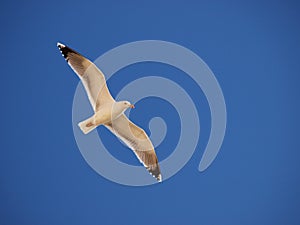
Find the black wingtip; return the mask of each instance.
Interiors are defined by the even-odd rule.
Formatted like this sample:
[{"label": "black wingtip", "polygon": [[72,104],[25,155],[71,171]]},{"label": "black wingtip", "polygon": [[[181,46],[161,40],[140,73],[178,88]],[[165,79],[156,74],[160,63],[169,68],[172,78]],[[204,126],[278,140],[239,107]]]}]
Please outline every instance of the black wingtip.
[{"label": "black wingtip", "polygon": [[160,184],[162,181],[162,177],[160,173],[156,178],[156,179]]},{"label": "black wingtip", "polygon": [[78,54],[78,53],[67,46],[63,44],[58,42],[57,45],[57,46],[62,54],[62,55],[68,62],[68,57],[69,53],[74,53]]},{"label": "black wingtip", "polygon": [[162,182],[162,176],[158,165],[154,165],[156,166],[153,168],[148,167],[147,169],[150,174],[159,182]]}]

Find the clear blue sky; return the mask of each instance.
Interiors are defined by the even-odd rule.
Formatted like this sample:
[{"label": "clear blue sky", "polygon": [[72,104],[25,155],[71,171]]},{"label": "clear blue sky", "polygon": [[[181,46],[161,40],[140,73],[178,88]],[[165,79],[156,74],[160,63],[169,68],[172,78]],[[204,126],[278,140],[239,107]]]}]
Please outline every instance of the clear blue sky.
[{"label": "clear blue sky", "polygon": [[[1,46],[1,112],[0,203],[0,224],[78,225],[91,224],[113,225],[122,224],[156,224],[251,225],[300,224],[299,210],[300,206],[299,178],[300,158],[298,139],[299,116],[300,34],[299,18],[300,4],[296,1],[250,1],[242,3],[238,1],[166,1],[131,1],[127,3],[114,1],[74,1],[4,1],[0,2]],[[121,70],[109,83],[113,94],[129,81],[149,71],[177,79],[199,102],[198,109],[201,113],[201,136],[196,152],[186,166],[175,176],[159,185],[144,187],[127,187],[110,182],[93,171],[84,160],[78,149],[73,135],[71,118],[73,94],[79,81],[62,58],[56,47],[57,40],[68,44],[92,59],[117,46],[128,42],[148,39],[158,39],[177,43],[190,49],[200,56],[214,72],[223,90],[227,106],[228,122],[226,135],[221,151],[211,167],[203,173],[199,173],[197,168],[209,135],[210,124],[209,109],[204,96],[190,80],[180,81],[180,72],[165,65],[154,64],[136,65]],[[172,129],[158,151],[158,156],[162,159],[170,154],[178,133]],[[157,99],[150,99],[139,105],[141,112],[156,101],[161,111],[150,111],[149,115],[174,113],[169,105]],[[123,161],[135,164],[132,153],[112,148],[111,153]],[[142,116],[136,111],[135,120],[145,126]],[[99,128],[103,135],[116,142],[105,129]]]}]

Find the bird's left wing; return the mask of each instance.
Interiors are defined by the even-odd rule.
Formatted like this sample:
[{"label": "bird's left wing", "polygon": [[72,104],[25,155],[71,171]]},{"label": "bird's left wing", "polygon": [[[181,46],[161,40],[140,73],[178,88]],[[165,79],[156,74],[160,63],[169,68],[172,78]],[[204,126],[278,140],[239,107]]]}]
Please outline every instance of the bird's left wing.
[{"label": "bird's left wing", "polygon": [[56,43],[63,56],[66,60],[70,66],[79,77],[83,83],[84,86],[91,104],[95,112],[102,105],[109,102],[115,102],[109,91],[107,87],[105,78],[102,72],[98,69],[96,65],[86,58],[79,53],[72,49],[67,46],[60,43]]},{"label": "bird's left wing", "polygon": [[132,149],[137,157],[140,161],[146,168],[153,177],[155,177],[160,183],[162,180],[162,178],[158,161],[154,148],[150,140],[145,131],[133,123],[123,114],[122,115],[108,124],[105,124],[106,127]]}]

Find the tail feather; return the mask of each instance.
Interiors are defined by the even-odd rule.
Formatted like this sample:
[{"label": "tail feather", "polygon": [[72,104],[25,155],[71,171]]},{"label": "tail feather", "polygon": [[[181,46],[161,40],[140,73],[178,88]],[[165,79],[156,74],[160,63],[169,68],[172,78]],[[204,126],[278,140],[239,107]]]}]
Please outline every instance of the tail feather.
[{"label": "tail feather", "polygon": [[93,130],[97,127],[94,123],[94,118],[92,117],[90,118],[89,118],[79,123],[78,124],[78,125],[84,134],[87,134]]}]

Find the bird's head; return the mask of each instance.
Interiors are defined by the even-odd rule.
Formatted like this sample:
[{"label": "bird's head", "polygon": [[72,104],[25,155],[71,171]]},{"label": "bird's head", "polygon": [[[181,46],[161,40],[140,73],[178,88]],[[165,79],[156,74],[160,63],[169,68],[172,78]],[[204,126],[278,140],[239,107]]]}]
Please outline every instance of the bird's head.
[{"label": "bird's head", "polygon": [[119,101],[117,102],[116,102],[112,104],[111,113],[112,113],[111,116],[111,120],[115,119],[117,118],[129,108],[134,108],[134,105],[127,101]]},{"label": "bird's head", "polygon": [[128,101],[119,101],[121,102],[117,102],[121,105],[121,107],[125,109],[130,108],[135,108],[135,106]]}]

